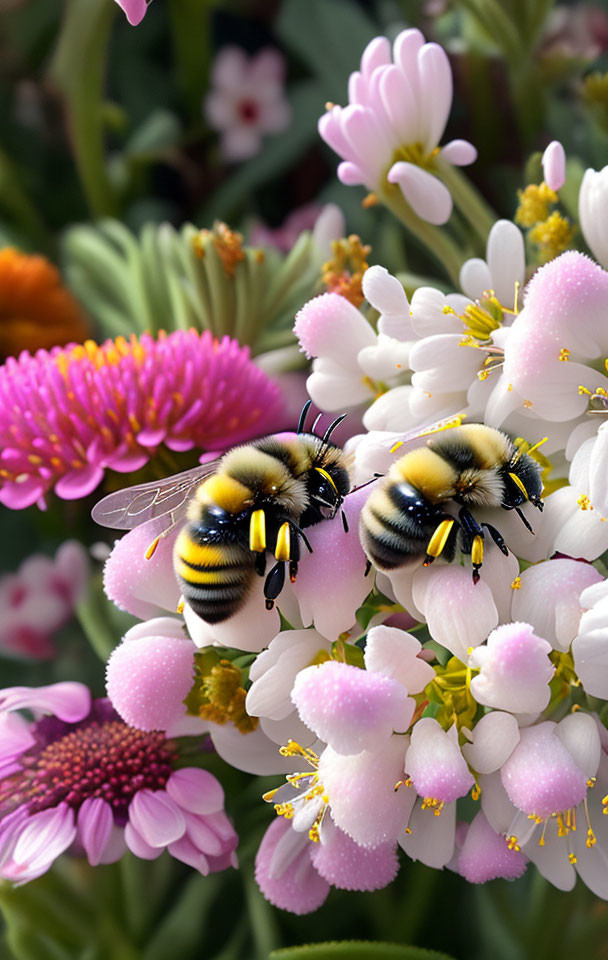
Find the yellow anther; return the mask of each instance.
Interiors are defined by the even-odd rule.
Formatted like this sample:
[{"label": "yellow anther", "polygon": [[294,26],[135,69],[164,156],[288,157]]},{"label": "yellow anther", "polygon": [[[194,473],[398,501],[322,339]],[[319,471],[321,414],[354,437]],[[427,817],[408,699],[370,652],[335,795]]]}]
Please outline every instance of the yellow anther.
[{"label": "yellow anther", "polygon": [[570,853],[568,857],[570,863],[572,864],[576,864],[577,862],[577,858],[575,854],[574,853]]},{"label": "yellow anther", "polygon": [[523,483],[519,477],[514,473],[510,471],[509,476],[524,496],[527,501],[528,499],[528,494],[526,489]]},{"label": "yellow anther", "polygon": [[570,247],[574,234],[574,229],[567,219],[561,215],[558,211],[554,211],[547,219],[536,224],[529,234],[529,240],[538,246],[542,262],[546,262],[556,257]]},{"label": "yellow anther", "polygon": [[520,590],[522,586],[522,581],[520,576],[519,575],[512,581],[511,585],[511,589],[514,590]]},{"label": "yellow anther", "polygon": [[412,832],[411,828],[407,827],[406,827],[404,832],[405,832],[406,835],[411,835],[412,833]]},{"label": "yellow anther", "polygon": [[484,549],[483,544],[483,538],[478,534],[473,541],[471,555],[473,565],[477,567],[482,565]]},{"label": "yellow anther", "polygon": [[150,560],[156,551],[158,545],[160,541],[161,537],[157,536],[150,544],[147,549],[145,553],[145,559]]},{"label": "yellow anther", "polygon": [[315,467],[315,470],[321,474],[329,483],[335,492],[338,493],[336,485],[333,479],[329,473],[324,469],[319,467]]},{"label": "yellow anther", "polygon": [[452,518],[449,520],[443,520],[436,528],[427,546],[427,554],[432,557],[436,558],[442,553],[455,522]]},{"label": "yellow anther", "polygon": [[589,389],[582,385],[578,385],[578,391],[579,395],[582,395],[593,396],[592,392]]},{"label": "yellow anther", "polygon": [[480,797],[481,793],[481,788],[476,781],[475,784],[471,791],[471,796],[474,801],[478,801]]},{"label": "yellow anther", "polygon": [[290,557],[290,527],[288,522],[284,522],[281,526],[278,533],[275,550],[275,556],[278,561],[289,561]]},{"label": "yellow anther", "polygon": [[518,190],[519,206],[515,216],[515,221],[525,228],[531,228],[540,221],[545,220],[549,215],[550,207],[558,201],[558,195],[543,181],[540,185],[530,184],[522,191]]},{"label": "yellow anther", "polygon": [[185,599],[182,595],[179,600],[176,609],[177,614],[182,614],[184,610],[185,606]]},{"label": "yellow anther", "polygon": [[278,787],[267,792],[262,795],[262,799],[266,802],[271,802],[279,789]]},{"label": "yellow anther", "polygon": [[563,361],[568,361],[568,360],[570,356],[570,350],[566,348],[564,348],[560,349],[558,360]]},{"label": "yellow anther", "polygon": [[378,195],[374,192],[369,192],[364,198],[361,202],[362,207],[365,209],[371,208],[379,203],[379,199]]},{"label": "yellow anther", "polygon": [[589,789],[593,789],[595,785],[596,781],[596,777],[592,777],[587,780],[587,786]]},{"label": "yellow anther", "polygon": [[587,495],[583,494],[577,499],[577,503],[582,511],[593,510],[593,507],[591,503],[590,499]]},{"label": "yellow anther", "polygon": [[252,512],[250,523],[250,550],[256,552],[263,552],[266,548],[266,534],[265,515],[263,509],[259,509]]},{"label": "yellow anther", "polygon": [[513,835],[506,837],[506,841],[508,849],[511,850],[520,851],[520,848],[517,837]]},{"label": "yellow anther", "polygon": [[594,832],[590,826],[587,831],[587,835],[586,844],[587,848],[591,848],[597,843],[596,838]]},{"label": "yellow anther", "polygon": [[528,409],[532,408],[533,404],[533,402],[529,400],[525,400],[522,405],[523,409]]}]

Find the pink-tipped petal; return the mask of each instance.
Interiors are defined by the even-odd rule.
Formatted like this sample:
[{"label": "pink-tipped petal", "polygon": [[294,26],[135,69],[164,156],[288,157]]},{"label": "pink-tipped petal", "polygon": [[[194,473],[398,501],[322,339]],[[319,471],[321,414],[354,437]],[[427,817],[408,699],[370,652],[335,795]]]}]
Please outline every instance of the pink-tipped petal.
[{"label": "pink-tipped petal", "polygon": [[405,768],[414,785],[416,791],[422,798],[432,798],[444,803],[450,803],[458,798],[466,795],[475,782],[462,755],[456,739],[444,730],[434,718],[423,718],[414,725],[411,737],[411,743],[405,759]]},{"label": "pink-tipped petal", "polygon": [[415,705],[402,685],[381,673],[361,670],[357,667],[334,661],[328,661],[318,666],[312,666],[300,672],[296,677],[292,693],[292,699],[304,723],[313,729],[319,738],[332,745],[341,754],[354,754],[361,750],[372,749],[375,744],[390,738],[393,731],[405,732],[409,726]]},{"label": "pink-tipped petal", "polygon": [[554,140],[548,145],[543,154],[542,159],[543,174],[544,180],[552,191],[559,191],[564,185],[566,178],[566,157],[564,149],[562,145],[559,141]]},{"label": "pink-tipped petal", "polygon": [[[255,864],[255,878],[264,897],[275,906],[298,915],[311,913],[320,907],[329,893],[330,885],[314,868],[310,859],[310,849],[312,845],[305,834],[295,834],[289,822],[281,818],[276,818],[267,830],[257,852]],[[296,841],[295,847],[283,859],[282,869],[277,870],[276,862],[286,841]]]},{"label": "pink-tipped petal", "polygon": [[407,201],[418,216],[434,225],[442,225],[449,220],[452,209],[452,198],[448,189],[437,177],[425,170],[411,163],[399,161],[390,168],[387,179],[391,182],[399,185]]},{"label": "pink-tipped petal", "polygon": [[526,871],[527,859],[524,854],[514,849],[509,849],[504,836],[495,832],[481,810],[475,817],[469,827],[458,860],[458,872],[471,883],[484,883],[497,878],[516,879]]},{"label": "pink-tipped petal", "polygon": [[356,355],[362,347],[375,344],[375,336],[371,327],[360,312],[346,299],[335,293],[326,293],[307,302],[297,314],[294,326],[294,332],[299,341],[301,349],[310,357],[328,357],[343,366],[349,365],[356,368]]},{"label": "pink-tipped petal", "polygon": [[340,889],[366,891],[382,889],[394,880],[399,868],[396,844],[391,843],[372,848],[362,848],[329,820],[323,827],[322,841],[314,845],[311,855],[312,863],[321,876],[330,884]]},{"label": "pink-tipped petal", "polygon": [[478,703],[500,710],[505,710],[515,713],[539,713],[546,707],[550,698],[549,683],[555,671],[549,657],[552,647],[547,641],[537,636],[529,624],[521,623],[510,623],[498,627],[488,637],[487,644],[476,648],[471,654],[469,662],[472,667],[480,669],[480,673],[471,681],[471,692]]},{"label": "pink-tipped petal", "polygon": [[194,645],[187,638],[167,637],[159,635],[125,641],[113,650],[107,665],[106,672],[107,691],[114,707],[128,724],[146,730],[165,730],[185,714],[184,700],[192,686],[194,671]]}]

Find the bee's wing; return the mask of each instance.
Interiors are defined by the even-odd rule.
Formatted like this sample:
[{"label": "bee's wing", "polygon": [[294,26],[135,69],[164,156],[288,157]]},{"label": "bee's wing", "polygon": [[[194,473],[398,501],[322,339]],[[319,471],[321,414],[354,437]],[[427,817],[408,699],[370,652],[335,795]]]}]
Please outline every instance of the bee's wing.
[{"label": "bee's wing", "polygon": [[188,502],[194,489],[207,477],[216,472],[218,460],[214,460],[186,471],[164,479],[134,486],[111,493],[94,506],[92,513],[93,520],[100,525],[115,529],[129,530],[149,520],[160,518],[170,513],[174,524],[185,511]]}]

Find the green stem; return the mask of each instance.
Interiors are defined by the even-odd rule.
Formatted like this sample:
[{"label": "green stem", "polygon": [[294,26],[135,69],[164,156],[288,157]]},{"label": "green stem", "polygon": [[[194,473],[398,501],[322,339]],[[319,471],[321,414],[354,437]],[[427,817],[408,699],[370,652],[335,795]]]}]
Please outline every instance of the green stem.
[{"label": "green stem", "polygon": [[13,163],[4,152],[0,150],[0,208],[4,208],[13,219],[19,229],[45,251],[52,251],[54,244],[54,239],[46,227],[35,205],[23,189]]},{"label": "green stem", "polygon": [[92,214],[96,217],[112,215],[116,212],[116,202],[106,171],[102,108],[103,104],[103,86],[111,24],[117,8],[115,4],[104,0],[68,0],[58,46],[50,74],[65,98],[74,153],[84,192]]},{"label": "green stem", "polygon": [[416,215],[405,199],[399,188],[388,186],[379,195],[382,201],[398,220],[402,222],[406,227],[427,250],[431,256],[441,264],[450,278],[453,284],[457,286],[461,266],[465,259],[456,245],[447,234]]},{"label": "green stem", "polygon": [[487,237],[498,216],[486,202],[480,193],[462,171],[458,168],[446,163],[439,162],[437,171],[440,178],[449,189],[456,207],[471,226],[484,245],[484,254]]}]

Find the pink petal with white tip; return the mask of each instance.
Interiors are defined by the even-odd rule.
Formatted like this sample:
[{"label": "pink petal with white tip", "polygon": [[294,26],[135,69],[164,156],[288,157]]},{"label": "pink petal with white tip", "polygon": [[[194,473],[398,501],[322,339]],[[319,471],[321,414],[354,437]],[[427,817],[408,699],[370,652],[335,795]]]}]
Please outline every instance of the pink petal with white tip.
[{"label": "pink petal with white tip", "polygon": [[501,878],[513,880],[523,875],[527,865],[527,859],[521,852],[509,848],[504,836],[495,832],[481,810],[475,817],[469,827],[458,860],[458,872],[471,883],[484,883],[494,879]]},{"label": "pink petal with white tip", "polygon": [[166,792],[161,790],[155,791],[145,789],[138,792],[133,799],[129,807],[129,821],[132,826],[148,845],[152,847],[164,847],[184,834],[186,827],[185,819],[180,808]]},{"label": "pink petal with white tip", "polygon": [[83,684],[76,682],[62,682],[37,688],[23,687],[10,687],[0,691],[0,710],[30,709],[36,713],[49,713],[67,722],[76,722],[88,714],[91,704],[91,697],[88,688]]},{"label": "pink petal with white tip", "polygon": [[[306,834],[298,834],[292,830],[290,823],[282,818],[276,818],[267,830],[257,852],[255,864],[255,878],[264,897],[275,906],[298,915],[303,915],[315,911],[325,900],[329,892],[330,884],[322,878],[312,865],[310,858],[312,844]],[[285,855],[280,857],[282,870],[272,861],[278,861],[277,854],[282,855],[282,848],[285,848]]]},{"label": "pink petal with white tip", "polygon": [[77,822],[79,838],[83,846],[90,864],[94,866],[98,865],[109,841],[113,824],[112,809],[106,801],[99,797],[93,798],[88,797],[78,811]]},{"label": "pink petal with white tip", "polygon": [[311,855],[312,863],[322,877],[338,889],[369,891],[385,888],[396,877],[399,867],[395,844],[383,844],[374,848],[365,848],[358,845],[342,831],[335,826],[329,817],[324,824],[322,842],[314,845]]},{"label": "pink petal with white tip", "polygon": [[376,744],[390,738],[393,731],[405,732],[409,726],[415,705],[402,685],[383,674],[368,671],[343,663],[328,661],[318,666],[309,667],[297,674],[291,696],[303,722],[341,754],[354,754],[360,751],[373,749]]},{"label": "pink petal with white tip", "polygon": [[465,796],[473,786],[475,781],[463,757],[454,734],[456,728],[451,728],[452,733],[446,732],[434,718],[421,718],[413,727],[410,746],[405,759],[406,772],[413,782],[416,792],[422,797],[435,799],[443,803],[451,803],[459,797]]},{"label": "pink petal with white tip", "polygon": [[549,683],[555,670],[548,656],[552,648],[548,642],[535,634],[528,623],[511,623],[500,626],[489,635],[486,645],[477,647],[471,654],[468,662],[472,667],[480,669],[480,673],[471,681],[471,692],[478,703],[500,710],[505,710],[515,713],[535,713],[543,711],[550,699]]}]

